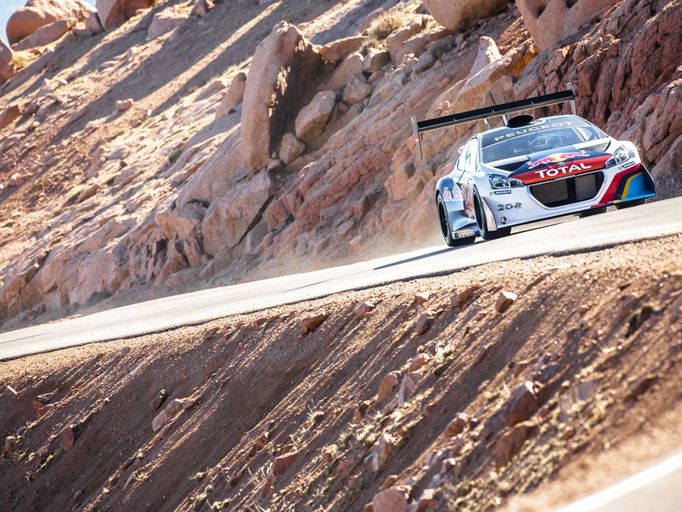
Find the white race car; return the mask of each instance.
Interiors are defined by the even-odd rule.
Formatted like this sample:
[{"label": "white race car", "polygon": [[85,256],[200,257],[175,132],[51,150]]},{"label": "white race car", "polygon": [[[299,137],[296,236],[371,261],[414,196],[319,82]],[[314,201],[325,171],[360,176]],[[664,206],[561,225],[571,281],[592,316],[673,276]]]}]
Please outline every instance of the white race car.
[{"label": "white race car", "polygon": [[[472,137],[463,147],[451,173],[438,180],[435,195],[441,232],[447,245],[452,246],[472,243],[477,235],[487,240],[511,234],[511,227],[563,215],[602,213],[610,204],[620,208],[642,204],[648,198],[655,196],[654,182],[644,166],[633,143],[614,139],[589,122],[575,115],[575,97],[570,85],[567,91],[419,122],[413,116],[411,120],[421,153],[422,134],[427,131],[483,119],[489,129]],[[507,114],[565,102],[571,102],[573,114],[548,117],[535,120],[532,115],[520,115],[507,119]],[[503,116],[505,127],[490,129],[488,118]]]}]

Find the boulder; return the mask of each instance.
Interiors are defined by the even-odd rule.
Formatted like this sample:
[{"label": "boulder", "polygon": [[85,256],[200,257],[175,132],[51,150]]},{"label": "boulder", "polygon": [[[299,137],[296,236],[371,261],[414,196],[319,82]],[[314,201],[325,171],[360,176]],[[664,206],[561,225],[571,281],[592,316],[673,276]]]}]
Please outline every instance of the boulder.
[{"label": "boulder", "polygon": [[135,15],[136,12],[141,9],[146,9],[150,7],[154,4],[154,0],[96,0],[96,6],[100,21],[105,29],[110,29],[123,23]]},{"label": "boulder", "polygon": [[406,512],[408,509],[408,502],[404,491],[394,488],[390,488],[380,492],[374,496],[371,503],[373,512]]},{"label": "boulder", "polygon": [[253,171],[261,170],[269,163],[271,154],[278,145],[288,122],[299,109],[306,97],[309,89],[322,66],[323,60],[315,48],[301,33],[296,27],[285,22],[280,22],[273,29],[270,35],[261,42],[256,49],[246,82],[241,119],[241,151],[244,164]]},{"label": "boulder", "polygon": [[504,411],[504,417],[506,426],[512,426],[530,419],[537,411],[539,407],[537,396],[535,392],[535,388],[533,382],[527,381],[513,392],[507,405]]},{"label": "boulder", "polygon": [[182,400],[178,399],[174,399],[159,413],[155,416],[152,422],[152,431],[157,432],[174,419],[184,410],[184,404]]},{"label": "boulder", "polygon": [[272,472],[274,476],[279,476],[283,474],[295,463],[301,453],[297,451],[293,451],[276,457],[273,463],[273,467]]},{"label": "boulder", "polygon": [[186,21],[187,17],[183,12],[173,9],[164,9],[154,14],[147,33],[147,40],[153,40],[179,27]]},{"label": "boulder", "polygon": [[422,31],[424,24],[423,18],[409,24],[395,31],[389,36],[387,37],[386,42],[390,55],[393,60],[393,62],[399,64],[398,57],[403,54],[401,51],[404,44],[415,35]]},{"label": "boulder", "polygon": [[363,56],[358,52],[354,52],[344,59],[343,61],[323,86],[324,89],[333,90],[339,89],[345,86],[349,81],[352,76],[362,73],[363,69]]},{"label": "boulder", "polygon": [[389,52],[385,50],[381,50],[370,48],[364,60],[363,65],[363,70],[369,72],[373,73],[378,71],[391,62],[391,57]]},{"label": "boulder", "polygon": [[469,75],[473,76],[493,62],[499,60],[502,56],[495,42],[491,37],[484,36],[479,39],[479,49],[475,60]]},{"label": "boulder", "polygon": [[6,32],[10,44],[15,44],[32,34],[40,28],[60,20],[75,19],[79,21],[85,21],[95,9],[84,0],[28,0],[25,6],[18,9],[9,19],[7,23]]},{"label": "boulder", "polygon": [[361,102],[371,93],[372,87],[362,75],[355,75],[350,80],[343,93],[343,101],[349,105]]},{"label": "boulder", "polygon": [[216,113],[216,117],[221,117],[233,112],[239,104],[243,101],[247,77],[246,72],[239,72],[232,80],[218,107]]},{"label": "boulder", "polygon": [[155,221],[166,238],[170,240],[176,237],[185,240],[190,238],[193,233],[195,228],[199,225],[206,212],[206,208],[199,203],[193,202],[181,206],[177,208],[158,212],[155,216]]},{"label": "boulder", "polygon": [[21,111],[19,105],[13,105],[6,108],[0,112],[0,130],[4,129],[4,128],[10,124],[17,118],[21,115]]},{"label": "boulder", "polygon": [[96,35],[102,33],[104,29],[101,22],[97,12],[92,12],[88,17],[86,21],[86,30],[92,34],[92,35]]},{"label": "boulder", "polygon": [[212,5],[206,0],[194,0],[192,7],[192,15],[195,15],[201,17],[205,16],[209,11]]},{"label": "boulder", "polygon": [[205,253],[212,256],[228,250],[238,245],[271,196],[273,184],[269,174],[264,172],[240,182],[236,185],[224,196],[216,200],[209,206],[201,226]]},{"label": "boulder", "polygon": [[309,142],[319,136],[324,130],[336,104],[336,93],[333,91],[322,91],[315,96],[311,102],[300,111],[295,121],[295,130],[297,138],[305,142]]},{"label": "boulder", "polygon": [[[508,3],[507,0],[424,0],[423,4],[436,21],[452,31],[463,31],[473,26],[482,19],[493,15],[505,9]],[[545,0],[538,0],[538,2]]]},{"label": "boulder", "polygon": [[14,45],[14,50],[19,51],[23,51],[44,46],[56,41],[72,29],[76,22],[75,18],[66,20],[59,20],[47,25],[41,27]]},{"label": "boulder", "polygon": [[321,313],[314,315],[302,318],[300,321],[301,328],[303,333],[306,334],[313,332],[322,325],[329,315],[325,312],[321,312]]},{"label": "boulder", "polygon": [[369,40],[366,36],[352,36],[346,38],[340,39],[319,47],[318,51],[325,60],[332,62],[336,62],[342,60],[352,53],[359,51]]},{"label": "boulder", "polygon": [[304,152],[306,147],[304,143],[297,139],[293,133],[287,133],[283,137],[279,152],[279,156],[282,162],[287,165],[296,160]]},{"label": "boulder", "polygon": [[537,46],[541,50],[553,47],[560,41],[576,33],[582,25],[597,18],[614,4],[618,3],[618,0],[583,0],[579,1],[553,0],[518,0],[516,4],[525,24]]},{"label": "boulder", "polygon": [[11,49],[0,40],[0,85],[11,78],[16,73],[16,69],[13,60],[13,53]]}]

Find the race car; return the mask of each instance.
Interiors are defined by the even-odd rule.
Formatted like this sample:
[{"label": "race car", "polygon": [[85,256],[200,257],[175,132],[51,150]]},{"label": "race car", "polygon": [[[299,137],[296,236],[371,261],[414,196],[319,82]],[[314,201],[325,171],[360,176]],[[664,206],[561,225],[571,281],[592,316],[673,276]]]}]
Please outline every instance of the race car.
[{"label": "race car", "polygon": [[[410,118],[421,153],[424,132],[460,124],[484,120],[488,129],[472,137],[459,151],[459,156],[450,174],[439,179],[436,186],[435,197],[440,228],[444,241],[450,247],[472,243],[478,235],[487,240],[509,235],[512,227],[545,219],[572,214],[587,215],[604,212],[610,204],[620,208],[643,204],[647,198],[655,196],[655,187],[651,175],[641,162],[634,143],[614,139],[586,120],[576,115],[576,101],[571,85],[566,91],[423,121]],[[508,114],[517,113],[570,101],[573,114],[552,116],[538,119],[526,114],[508,118]],[[502,117],[505,126],[492,129],[489,120],[494,117]]]}]

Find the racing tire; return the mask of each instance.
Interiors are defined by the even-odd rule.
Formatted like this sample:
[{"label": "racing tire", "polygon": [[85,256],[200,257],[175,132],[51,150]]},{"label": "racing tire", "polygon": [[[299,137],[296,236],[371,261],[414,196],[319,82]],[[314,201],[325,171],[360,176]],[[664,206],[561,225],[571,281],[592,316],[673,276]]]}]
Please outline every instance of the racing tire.
[{"label": "racing tire", "polygon": [[590,217],[596,215],[605,213],[607,211],[607,207],[602,207],[598,208],[591,208],[593,209],[583,211],[578,214],[579,218],[583,218]]},{"label": "racing tire", "polygon": [[646,198],[642,198],[644,199],[640,199],[619,203],[615,205],[618,210],[624,209],[632,207],[639,206],[645,204],[646,200]]},{"label": "racing tire", "polygon": [[456,247],[470,244],[474,242],[475,236],[460,238],[455,238],[452,233],[449,223],[447,211],[444,201],[439,194],[437,202],[440,230],[441,228],[441,234],[446,244],[450,247]]},{"label": "racing tire", "polygon": [[484,240],[492,240],[501,238],[507,236],[511,233],[511,227],[498,228],[497,230],[493,231],[489,230],[483,212],[481,204],[481,200],[477,192],[474,197],[474,201],[476,221],[478,226],[481,237]]}]

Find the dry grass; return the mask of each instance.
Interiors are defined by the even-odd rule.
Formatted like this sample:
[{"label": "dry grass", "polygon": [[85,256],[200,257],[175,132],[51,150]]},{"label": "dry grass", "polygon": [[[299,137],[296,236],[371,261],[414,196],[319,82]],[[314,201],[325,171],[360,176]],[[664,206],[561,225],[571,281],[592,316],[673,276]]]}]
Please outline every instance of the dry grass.
[{"label": "dry grass", "polygon": [[408,23],[409,19],[405,12],[398,11],[396,12],[387,12],[378,17],[369,29],[368,34],[371,40],[382,41],[388,37],[393,32]]},{"label": "dry grass", "polygon": [[25,68],[33,62],[39,55],[31,51],[17,51],[13,53],[13,60],[16,70],[19,71]]}]

